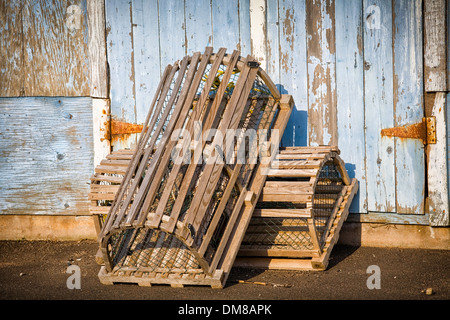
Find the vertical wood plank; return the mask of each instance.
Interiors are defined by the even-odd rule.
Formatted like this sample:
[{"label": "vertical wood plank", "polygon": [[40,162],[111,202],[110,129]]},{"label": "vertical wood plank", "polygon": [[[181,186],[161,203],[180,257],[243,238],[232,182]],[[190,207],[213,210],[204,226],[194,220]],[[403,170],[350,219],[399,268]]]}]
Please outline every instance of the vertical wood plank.
[{"label": "vertical wood plank", "polygon": [[[107,52],[110,76],[110,84],[111,118],[130,123],[136,123],[135,101],[134,66],[133,35],[132,24],[132,7],[131,0],[109,0],[105,2],[107,41]],[[128,148],[136,143],[136,137],[128,135],[113,136],[111,141],[114,149],[119,149]]]},{"label": "vertical wood plank", "polygon": [[279,5],[278,0],[275,0],[266,2],[266,28],[267,32],[266,39],[266,68],[265,70],[272,80],[277,86],[279,90],[280,82],[280,45],[279,26],[279,22],[278,11]]},{"label": "vertical wood plank", "polygon": [[239,40],[240,46],[239,50],[242,56],[246,56],[251,54],[251,47],[252,39],[251,41],[250,22],[250,0],[239,0]]},{"label": "vertical wood plank", "polygon": [[250,0],[250,27],[252,43],[252,47],[251,54],[256,60],[260,62],[262,69],[266,70],[266,0]]},{"label": "vertical wood plank", "polygon": [[89,37],[88,43],[89,57],[90,85],[90,96],[100,98],[108,98],[108,75],[107,71],[106,38],[105,11],[105,5],[104,0],[92,0],[87,2],[88,25]]},{"label": "vertical wood plank", "polygon": [[89,79],[88,28],[86,0],[64,1],[53,0],[49,1],[42,0],[38,1],[22,0],[23,37],[24,41],[22,74],[24,74],[24,93],[28,96],[90,96]]},{"label": "vertical wood plank", "polygon": [[[394,19],[393,23],[394,55],[394,123],[395,127],[421,122],[424,114],[423,103],[423,69],[422,38],[422,0],[394,0]],[[424,149],[422,141],[417,139],[409,139],[395,138],[396,208],[396,213],[415,214],[424,214],[425,189],[425,160]]]},{"label": "vertical wood plank", "polygon": [[279,37],[280,57],[279,55],[280,69],[280,92],[283,94],[289,93],[293,98],[295,103],[291,115],[281,142],[281,146],[306,146],[308,143],[308,122],[307,118],[308,108],[307,70],[306,27],[306,5],[305,0],[279,0]]},{"label": "vertical wood plank", "polygon": [[211,13],[211,4],[210,0],[200,0],[198,1],[186,1],[185,4],[186,28],[186,38],[187,54],[191,55],[194,52],[198,51],[203,52],[206,46],[212,46],[213,39],[213,35]]},{"label": "vertical wood plank", "polygon": [[143,124],[149,110],[149,103],[151,102],[159,83],[160,77],[160,57],[159,44],[158,5],[157,0],[132,0],[132,6],[133,40],[132,38],[134,57],[134,75],[135,95],[136,123]]},{"label": "vertical wood plank", "polygon": [[239,47],[239,23],[238,0],[221,1],[219,0],[211,0],[211,6],[213,26],[213,44],[215,48],[219,48],[223,47],[228,49],[227,52],[231,52]]},{"label": "vertical wood plank", "polygon": [[350,178],[357,178],[359,183],[359,190],[350,208],[350,212],[361,213],[367,213],[366,180],[366,173],[364,128],[365,124],[364,109],[363,49],[362,0],[354,1],[336,0],[336,69],[337,103],[338,139],[338,145],[341,151],[341,156],[345,163]]},{"label": "vertical wood plank", "polygon": [[306,2],[307,55],[308,71],[309,122],[309,145],[337,145],[336,97],[335,66],[335,19],[334,0],[314,0]]},{"label": "vertical wood plank", "polygon": [[0,96],[7,97],[19,96],[23,85],[21,69],[23,62],[23,47],[24,43],[21,31],[22,28],[21,7],[17,1],[0,0],[0,57],[2,57],[0,60]]},{"label": "vertical wood plank", "polygon": [[92,98],[92,113],[93,135],[94,167],[98,166],[102,160],[106,158],[106,157],[111,151],[109,126],[110,114],[109,99]]},{"label": "vertical wood plank", "polygon": [[363,4],[364,42],[364,66],[365,104],[366,134],[366,171],[368,211],[395,212],[396,208],[395,193],[395,179],[394,142],[392,138],[381,137],[380,129],[394,127],[393,94],[393,65],[392,32],[392,1],[374,1],[364,0]]},{"label": "vertical wood plank", "polygon": [[186,39],[184,1],[174,0],[167,0],[163,1],[159,1],[159,7],[160,39],[161,53],[160,51],[161,59],[161,73],[168,64],[171,64],[178,60],[182,59],[186,54]]},{"label": "vertical wood plank", "polygon": [[424,22],[425,26],[424,43],[424,57],[425,91],[446,91],[447,85],[447,78],[446,57],[448,49],[446,45],[446,33],[443,31],[446,30],[446,0],[424,0]]},{"label": "vertical wood plank", "polygon": [[436,127],[437,143],[428,145],[427,147],[428,157],[428,211],[430,215],[430,224],[433,226],[449,226],[449,195],[447,169],[447,142],[445,138],[446,137],[447,129],[445,119],[446,92],[437,92],[431,115],[432,116],[436,117]]}]

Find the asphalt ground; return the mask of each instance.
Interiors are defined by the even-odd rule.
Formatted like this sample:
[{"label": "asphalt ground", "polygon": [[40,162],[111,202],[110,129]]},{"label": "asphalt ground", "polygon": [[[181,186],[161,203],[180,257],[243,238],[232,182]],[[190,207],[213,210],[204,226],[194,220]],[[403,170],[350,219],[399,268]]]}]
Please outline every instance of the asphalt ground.
[{"label": "asphalt ground", "polygon": [[[346,307],[345,301],[380,301],[391,303],[399,309],[398,300],[409,301],[405,308],[417,307],[428,301],[439,301],[439,307],[450,300],[450,252],[446,250],[435,250],[357,247],[338,245],[333,249],[327,270],[318,272],[304,271],[263,270],[244,268],[233,268],[224,289],[215,289],[205,286],[186,286],[182,288],[173,288],[167,285],[156,285],[146,287],[130,284],[102,285],[98,279],[99,265],[94,261],[98,243],[89,239],[77,242],[55,241],[0,241],[0,300],[35,301],[109,301],[109,311],[118,309],[125,301],[127,307],[139,302],[155,303],[171,314],[181,316],[180,313],[194,311],[193,306],[207,306],[212,303],[221,317],[231,318],[232,309],[225,315],[224,305],[235,303],[234,312],[249,312],[259,307],[263,313],[263,306],[272,305],[272,313],[297,309],[306,303],[306,309],[323,313],[326,301],[338,309]],[[79,288],[68,288],[75,283],[69,279],[73,264],[80,269]],[[207,317],[206,315],[198,314],[191,319]],[[434,307],[425,309],[436,311]],[[207,310],[199,308],[198,312]]]}]

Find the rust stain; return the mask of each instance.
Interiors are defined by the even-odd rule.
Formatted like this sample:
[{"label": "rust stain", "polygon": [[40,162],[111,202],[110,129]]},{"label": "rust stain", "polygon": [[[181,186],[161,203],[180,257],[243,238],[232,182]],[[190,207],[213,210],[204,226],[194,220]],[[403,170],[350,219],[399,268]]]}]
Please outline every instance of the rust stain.
[{"label": "rust stain", "polygon": [[403,138],[417,139],[421,139],[424,144],[431,144],[436,143],[435,130],[435,118],[432,117],[422,118],[422,122],[412,124],[408,125],[390,128],[384,129],[381,130],[381,136],[385,136]]},{"label": "rust stain", "polygon": [[111,134],[113,135],[128,134],[139,133],[143,130],[143,125],[136,124],[124,122],[125,121],[120,121],[112,119],[110,123],[111,129]]}]

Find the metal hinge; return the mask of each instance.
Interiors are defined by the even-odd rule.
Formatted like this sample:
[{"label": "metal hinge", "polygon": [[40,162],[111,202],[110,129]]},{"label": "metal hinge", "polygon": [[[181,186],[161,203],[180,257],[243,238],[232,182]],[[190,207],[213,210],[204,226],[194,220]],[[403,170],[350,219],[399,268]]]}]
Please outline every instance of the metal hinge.
[{"label": "metal hinge", "polygon": [[421,139],[425,145],[428,144],[436,144],[436,119],[433,115],[432,117],[426,117],[422,118],[422,122],[398,127],[383,129],[381,131],[381,135],[384,136],[417,139]]},{"label": "metal hinge", "polygon": [[114,135],[123,134],[128,134],[139,133],[143,130],[143,125],[136,124],[120,121],[113,119],[111,119],[110,124],[110,133]]}]

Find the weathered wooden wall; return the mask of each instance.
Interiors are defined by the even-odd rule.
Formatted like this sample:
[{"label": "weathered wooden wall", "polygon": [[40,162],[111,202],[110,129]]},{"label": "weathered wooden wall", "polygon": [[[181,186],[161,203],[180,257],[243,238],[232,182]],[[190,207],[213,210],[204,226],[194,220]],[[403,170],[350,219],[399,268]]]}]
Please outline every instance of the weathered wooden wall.
[{"label": "weathered wooden wall", "polygon": [[90,88],[89,80],[88,39],[86,0],[63,1],[57,0],[17,0],[13,1],[1,0],[0,5],[0,70],[0,96],[89,96]]},{"label": "weathered wooden wall", "polygon": [[[376,212],[384,216],[389,213],[424,214],[427,183],[424,145],[418,140],[384,137],[380,133],[381,129],[420,122],[425,113],[424,106],[424,59],[424,2],[420,0],[270,0],[198,1],[117,0],[106,2],[108,58],[111,72],[111,116],[134,123],[142,123],[146,113],[146,102],[150,100],[165,65],[195,51],[202,51],[205,46],[240,48],[243,54],[251,54],[260,60],[262,65],[282,92],[292,94],[296,104],[281,143],[286,146],[333,144],[339,146],[351,177],[356,177],[360,184],[359,192],[351,208],[352,212]],[[136,141],[125,137],[112,142],[115,147],[128,146]]]},{"label": "weathered wooden wall", "polygon": [[0,214],[69,214],[78,215],[89,214],[87,197],[89,190],[89,179],[93,171],[92,114],[92,103],[89,97],[72,98],[52,97],[32,97],[28,98],[0,98]]},{"label": "weathered wooden wall", "polygon": [[[442,8],[447,7],[447,20],[450,11],[447,0],[248,0],[219,1],[149,0],[38,0],[0,0],[0,95],[2,102],[1,153],[10,154],[9,146],[17,148],[17,139],[11,141],[9,117],[19,117],[25,133],[27,126],[53,126],[56,130],[67,121],[64,117],[55,117],[46,124],[45,112],[53,113],[58,104],[47,98],[25,98],[14,100],[10,97],[30,96],[75,97],[57,99],[68,105],[79,105],[81,113],[90,108],[90,121],[86,113],[76,130],[80,141],[79,148],[91,148],[92,141],[102,140],[103,153],[109,148],[96,123],[107,121],[109,104],[112,118],[132,123],[142,123],[162,72],[167,64],[195,51],[203,51],[205,46],[239,48],[242,55],[251,54],[258,59],[282,92],[293,94],[295,105],[282,142],[284,146],[330,144],[339,145],[350,176],[359,179],[359,192],[351,208],[352,212],[376,214],[384,221],[425,221],[427,217],[419,214],[447,211],[442,215],[436,214],[437,225],[448,223],[448,196],[449,179],[436,179],[428,159],[434,159],[441,171],[448,170],[447,161],[441,161],[446,154],[449,158],[449,126],[440,127],[439,146],[424,146],[417,140],[381,137],[381,129],[415,123],[425,115],[437,114],[440,122],[445,125],[444,112],[434,107],[436,94],[449,88],[450,67],[448,49],[449,39],[442,38],[442,28],[448,28]],[[30,166],[46,172],[50,152],[40,148],[48,142],[27,134],[19,136],[23,144],[44,154],[29,158],[23,167]],[[93,163],[83,153],[74,153],[64,159],[66,165],[80,166],[84,179]],[[136,142],[136,135],[111,137],[113,148],[127,147]],[[0,169],[4,181],[14,181],[11,156]],[[58,180],[71,186],[71,177],[59,169],[49,181],[43,180],[42,184],[46,185]],[[21,186],[25,190],[34,188],[36,176],[30,175]],[[63,202],[56,193],[49,208],[55,208]],[[425,201],[427,194],[439,199],[439,206]],[[22,115],[20,109],[14,110],[11,104],[19,106],[25,114],[35,113],[33,119]],[[60,138],[67,143],[72,137],[65,130]],[[92,128],[92,112],[95,116],[96,128]],[[449,105],[448,93],[444,98],[444,105]],[[37,204],[41,198],[40,194],[34,193]],[[68,201],[69,209],[79,206]],[[37,110],[42,110],[41,122]],[[12,183],[10,193],[17,188]]]},{"label": "weathered wooden wall", "polygon": [[88,205],[89,179],[94,170],[93,127],[93,108],[90,93],[87,4],[85,0],[0,0],[0,214],[89,215]]}]

